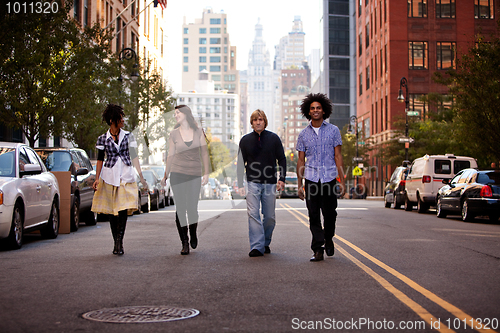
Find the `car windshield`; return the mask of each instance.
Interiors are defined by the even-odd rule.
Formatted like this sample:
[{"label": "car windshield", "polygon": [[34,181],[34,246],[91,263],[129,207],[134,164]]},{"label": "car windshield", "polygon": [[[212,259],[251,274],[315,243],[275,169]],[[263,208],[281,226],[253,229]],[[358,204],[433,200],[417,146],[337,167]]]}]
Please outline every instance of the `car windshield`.
[{"label": "car windshield", "polygon": [[153,185],[155,183],[153,174],[150,172],[143,171],[143,175],[145,179],[149,186]]},{"label": "car windshield", "polygon": [[492,172],[483,173],[479,173],[477,180],[477,183],[484,184],[491,184],[500,185],[500,172],[496,172],[492,171]]},{"label": "car windshield", "polygon": [[153,167],[149,167],[153,170],[160,176],[163,176],[164,172],[165,172],[164,167],[160,166],[151,166]]},{"label": "car windshield", "polygon": [[70,153],[66,151],[36,151],[49,171],[69,171],[72,164],[72,161]]},{"label": "car windshield", "polygon": [[15,177],[15,150],[16,149],[12,148],[1,147],[0,150],[0,177]]}]

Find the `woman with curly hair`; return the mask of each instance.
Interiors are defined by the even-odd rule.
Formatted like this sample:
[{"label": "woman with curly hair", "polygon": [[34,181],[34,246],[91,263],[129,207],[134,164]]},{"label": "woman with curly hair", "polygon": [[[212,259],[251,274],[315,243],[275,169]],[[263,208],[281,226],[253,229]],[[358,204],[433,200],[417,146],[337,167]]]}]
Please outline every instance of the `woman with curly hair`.
[{"label": "woman with curly hair", "polygon": [[133,167],[137,170],[142,184],[147,189],[147,183],[143,177],[137,154],[137,143],[131,132],[123,130],[125,115],[121,106],[109,104],[103,112],[102,118],[110,127],[106,133],[99,136],[96,146],[98,153],[96,169],[96,180],[93,185],[95,192],[92,205],[93,212],[109,215],[110,225],[114,243],[113,255],[124,255],[123,240],[128,214],[138,209],[137,198],[138,189],[136,182],[136,177]]},{"label": "woman with curly hair", "polygon": [[[333,256],[334,252],[333,238],[335,234],[337,199],[335,188],[339,177],[342,191],[344,187],[343,159],[341,154],[342,138],[338,127],[325,121],[332,114],[332,103],[325,94],[309,94],[302,100],[301,113],[311,122],[299,135],[296,148],[298,152],[297,170],[298,194],[302,201],[305,197],[309,215],[310,229],[312,236],[311,248],[314,253],[310,261],[322,261],[325,249],[328,256]],[[321,222],[321,212],[324,220],[324,230]],[[305,186],[301,183],[305,177]]]}]

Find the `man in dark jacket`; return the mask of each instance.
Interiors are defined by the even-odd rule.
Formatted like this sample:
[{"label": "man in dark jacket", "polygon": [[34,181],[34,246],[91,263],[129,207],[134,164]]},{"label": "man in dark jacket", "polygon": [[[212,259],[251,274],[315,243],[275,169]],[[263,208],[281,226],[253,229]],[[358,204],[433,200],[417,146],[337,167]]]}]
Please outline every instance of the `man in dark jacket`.
[{"label": "man in dark jacket", "polygon": [[[266,114],[261,110],[257,110],[252,113],[250,120],[253,129],[252,133],[247,134],[240,140],[237,169],[238,183],[240,195],[244,196],[246,191],[247,210],[249,227],[250,252],[248,256],[253,257],[263,256],[265,252],[270,254],[270,245],[273,231],[275,226],[276,187],[283,191],[285,183],[286,161],[281,140],[275,133],[265,130],[268,124]],[[248,191],[244,190],[243,175],[244,167],[246,171],[247,185]],[[277,177],[277,161],[279,166],[279,181]],[[262,219],[259,211],[262,204]]]}]

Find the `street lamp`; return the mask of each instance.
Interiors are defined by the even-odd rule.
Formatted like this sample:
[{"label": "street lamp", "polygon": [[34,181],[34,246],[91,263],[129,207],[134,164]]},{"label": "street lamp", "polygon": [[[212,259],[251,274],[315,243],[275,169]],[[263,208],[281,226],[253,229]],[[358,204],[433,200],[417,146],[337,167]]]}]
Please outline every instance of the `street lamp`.
[{"label": "street lamp", "polygon": [[[408,90],[407,79],[403,76],[400,81],[400,87],[397,100],[400,102],[405,102],[405,138],[408,138],[409,134],[408,114],[409,108],[409,95]],[[403,161],[403,166],[405,166],[409,164],[408,150],[409,150],[409,142],[405,142],[405,161]],[[403,97],[403,86],[405,89],[405,94]]]},{"label": "street lamp", "polygon": [[[139,78],[138,65],[138,58],[136,53],[134,49],[130,48],[124,48],[119,54],[119,59],[120,61],[124,59],[126,60],[130,60],[133,58],[135,61],[132,72],[130,76],[133,81],[135,81]],[[120,77],[119,80],[122,81],[122,77],[120,73]]]}]

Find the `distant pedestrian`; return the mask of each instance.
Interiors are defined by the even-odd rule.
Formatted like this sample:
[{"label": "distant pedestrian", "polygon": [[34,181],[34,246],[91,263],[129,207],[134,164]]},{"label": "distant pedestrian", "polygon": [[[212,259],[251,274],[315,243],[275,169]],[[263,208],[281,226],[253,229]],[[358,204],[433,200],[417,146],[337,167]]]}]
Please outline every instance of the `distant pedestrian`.
[{"label": "distant pedestrian", "polygon": [[137,143],[131,132],[123,130],[125,115],[121,106],[109,104],[104,111],[102,116],[103,120],[110,126],[109,130],[98,138],[96,145],[98,152],[96,170],[96,180],[93,185],[95,191],[91,210],[96,213],[108,214],[114,243],[113,255],[124,255],[123,240],[128,214],[138,209],[138,188],[136,182],[136,177],[133,167],[137,170],[143,185],[147,189],[147,183],[143,177],[137,154]]},{"label": "distant pedestrian", "polygon": [[[262,256],[266,253],[271,253],[270,247],[273,231],[275,227],[276,187],[283,191],[285,184],[286,160],[281,140],[275,133],[265,130],[268,124],[266,114],[261,110],[255,110],[250,117],[250,123],[253,129],[251,133],[247,134],[240,139],[237,167],[237,171],[239,194],[243,196],[246,194],[250,246],[251,250],[248,256],[253,257]],[[243,178],[245,168],[248,192],[245,189]],[[279,166],[279,181],[277,177],[277,162]],[[260,211],[262,209],[262,218]]]},{"label": "distant pedestrian", "polygon": [[166,184],[166,180],[170,175],[170,182],[174,195],[176,207],[176,224],[182,245],[181,255],[188,255],[190,250],[189,245],[194,249],[198,246],[197,232],[198,218],[198,202],[201,185],[207,184],[209,171],[209,159],[206,139],[203,130],[197,126],[196,122],[189,107],[185,105],[179,105],[175,107],[174,114],[177,123],[170,135],[168,143],[169,147],[165,172],[161,183]]},{"label": "distant pedestrian", "polygon": [[[339,177],[341,192],[345,189],[344,183],[343,160],[341,152],[342,139],[338,127],[325,121],[332,113],[332,103],[325,94],[308,94],[303,100],[301,106],[302,115],[311,122],[299,135],[296,148],[298,152],[297,173],[299,198],[306,201],[309,215],[310,229],[312,236],[311,248],[314,253],[310,261],[320,261],[324,259],[323,254],[325,250],[328,256],[334,256],[334,247],[333,238],[335,234],[337,199],[337,194],[335,190],[337,183],[336,178]],[[321,212],[324,220],[324,229],[321,223]],[[305,179],[305,187],[303,184],[302,179]]]}]

